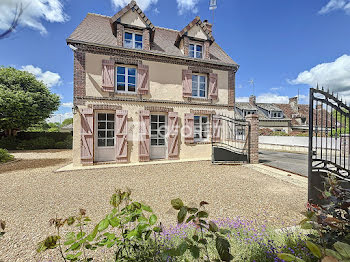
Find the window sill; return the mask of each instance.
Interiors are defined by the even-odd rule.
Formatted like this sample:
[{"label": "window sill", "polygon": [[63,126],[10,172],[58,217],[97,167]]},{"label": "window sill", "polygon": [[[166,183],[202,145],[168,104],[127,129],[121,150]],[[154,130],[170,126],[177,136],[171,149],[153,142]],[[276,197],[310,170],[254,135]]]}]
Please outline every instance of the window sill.
[{"label": "window sill", "polygon": [[199,145],[204,144],[202,145],[207,144],[211,144],[211,141],[194,141],[193,145]]},{"label": "window sill", "polygon": [[121,92],[110,92],[110,97],[121,96],[129,96],[136,97],[140,95],[136,92],[135,93]]}]

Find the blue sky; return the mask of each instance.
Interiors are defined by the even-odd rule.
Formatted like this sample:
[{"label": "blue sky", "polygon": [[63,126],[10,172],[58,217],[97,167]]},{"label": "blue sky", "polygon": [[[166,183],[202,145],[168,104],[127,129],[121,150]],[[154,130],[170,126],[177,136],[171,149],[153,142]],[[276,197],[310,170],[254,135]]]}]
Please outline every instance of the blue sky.
[{"label": "blue sky", "polygon": [[[307,102],[308,88],[319,83],[337,92],[350,102],[350,0],[218,0],[218,8],[215,12],[213,32],[215,39],[221,46],[240,66],[237,76],[236,87],[236,96],[238,101],[244,101],[254,92],[248,80],[255,79],[255,94],[260,102],[287,102],[288,98],[297,94],[299,88],[301,102]],[[23,2],[26,7],[19,28],[8,38],[0,41],[0,65],[11,66],[31,72],[50,86],[51,90],[61,96],[62,104],[53,121],[62,120],[71,115],[73,87],[73,53],[66,45],[65,40],[86,15],[89,12],[112,16],[129,0],[30,0],[31,4],[27,5],[28,0],[0,0],[0,30],[5,29],[11,19],[16,3]],[[138,2],[154,25],[181,30],[197,15],[212,22],[213,15],[208,8],[208,0],[139,0]]]}]

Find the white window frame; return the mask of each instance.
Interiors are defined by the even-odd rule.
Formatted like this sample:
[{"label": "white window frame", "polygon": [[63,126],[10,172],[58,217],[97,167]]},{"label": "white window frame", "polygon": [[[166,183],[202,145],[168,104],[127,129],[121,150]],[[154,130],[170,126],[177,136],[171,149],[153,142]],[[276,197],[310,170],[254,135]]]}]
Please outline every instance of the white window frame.
[{"label": "white window frame", "polygon": [[[208,97],[208,79],[207,75],[203,74],[192,74],[192,92],[191,96],[194,98],[205,99]],[[206,77],[205,78],[205,95],[204,97],[200,96],[200,83],[201,85],[200,78],[202,76]],[[193,78],[194,76],[197,77],[197,95],[194,96],[193,93],[193,89],[194,83]]]},{"label": "white window frame", "polygon": [[[142,50],[144,45],[143,42],[143,34],[142,34],[135,32],[129,31],[125,31],[124,34],[124,39],[123,43],[124,47],[129,48],[131,47],[126,47],[126,41],[125,34],[128,33],[132,35],[132,40],[131,38],[132,44],[132,48],[135,49]],[[136,39],[135,35],[140,35],[142,37],[141,46],[142,44],[141,48],[136,48],[135,45],[136,47],[136,42],[138,43],[140,43],[138,40],[137,42]]]},{"label": "white window frame", "polygon": [[[137,92],[137,87],[138,75],[137,68],[136,66],[118,65],[115,68],[115,93],[119,93],[136,94]],[[118,88],[118,67],[122,67],[125,68],[125,89],[124,91],[116,89]],[[129,68],[131,69],[135,69],[135,91],[129,91],[129,84],[128,77],[129,79],[129,74],[128,70]]]},{"label": "white window frame", "polygon": [[[189,46],[189,57],[201,59],[203,58],[203,45],[195,43],[190,43]],[[193,45],[194,47],[193,56],[191,56],[190,51],[190,46]],[[201,48],[201,52],[197,51],[197,46],[200,46]],[[200,54],[200,57],[197,57],[198,54]]]},{"label": "white window frame", "polygon": [[[199,117],[199,125],[196,124],[194,120],[194,142],[207,142],[209,141],[210,129],[210,119],[208,115],[195,115],[194,118]],[[205,138],[203,138],[203,132],[204,130],[203,125],[205,125],[203,124],[207,125],[207,129],[205,132],[207,133],[207,137]],[[206,123],[203,123],[202,119],[204,118],[207,118],[207,122]],[[199,138],[196,138],[196,134],[200,135],[199,136]],[[198,126],[198,128],[195,127]]]},{"label": "white window frame", "polygon": [[[115,116],[116,118],[115,113],[107,112],[98,112],[97,115],[97,147],[100,148],[114,148],[116,144],[115,137]],[[104,129],[100,129],[98,125],[100,122],[104,122],[105,123],[105,127]],[[99,140],[101,140],[103,139],[105,140],[105,144],[104,146],[100,146],[99,144]],[[99,115],[106,115],[106,118],[105,120],[99,120]],[[113,145],[108,146],[107,144],[107,140],[113,140]],[[113,122],[112,120],[108,120],[108,116],[107,115],[113,115],[114,117]],[[99,132],[105,132],[105,136],[103,137],[99,137]],[[113,134],[112,138],[107,136],[108,131],[109,132],[113,132]],[[108,128],[108,123],[113,123],[112,128],[113,129]]]}]

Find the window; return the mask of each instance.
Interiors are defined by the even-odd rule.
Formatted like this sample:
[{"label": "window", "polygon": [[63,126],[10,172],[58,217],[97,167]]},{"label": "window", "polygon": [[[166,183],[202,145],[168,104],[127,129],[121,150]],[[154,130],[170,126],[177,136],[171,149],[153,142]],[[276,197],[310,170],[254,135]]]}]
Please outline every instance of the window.
[{"label": "window", "polygon": [[192,97],[206,98],[207,84],[207,77],[203,75],[192,75]]},{"label": "window", "polygon": [[282,117],[282,113],[280,112],[272,112],[271,115],[272,118],[281,118]]},{"label": "window", "polygon": [[151,115],[151,145],[154,146],[165,146],[165,141],[166,123],[166,119],[165,115]]},{"label": "window", "polygon": [[136,78],[137,72],[136,68],[132,67],[123,67],[119,66],[117,67],[116,68],[116,92],[136,93]]},{"label": "window", "polygon": [[115,116],[114,114],[100,113],[98,115],[98,147],[114,147],[115,140],[114,129],[115,127],[114,122]]},{"label": "window", "polygon": [[190,44],[189,47],[189,57],[198,58],[202,58],[202,49],[203,49],[202,45],[194,44]]},{"label": "window", "polygon": [[207,141],[209,137],[209,121],[208,116],[194,116],[194,141],[197,142]]},{"label": "window", "polygon": [[255,114],[257,112],[254,110],[244,110],[244,116]]},{"label": "window", "polygon": [[127,32],[125,32],[124,39],[124,47],[129,48],[139,49],[143,49],[143,36],[139,34]]}]

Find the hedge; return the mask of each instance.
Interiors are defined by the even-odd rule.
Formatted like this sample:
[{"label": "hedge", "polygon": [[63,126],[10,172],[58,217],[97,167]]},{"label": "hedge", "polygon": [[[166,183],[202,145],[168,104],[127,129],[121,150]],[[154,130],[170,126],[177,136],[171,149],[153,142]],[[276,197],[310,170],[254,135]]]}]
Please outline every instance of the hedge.
[{"label": "hedge", "polygon": [[72,149],[72,142],[73,138],[71,133],[47,132],[19,132],[16,137],[4,137],[0,138],[0,148],[4,148],[8,150],[26,150],[47,149]]}]

